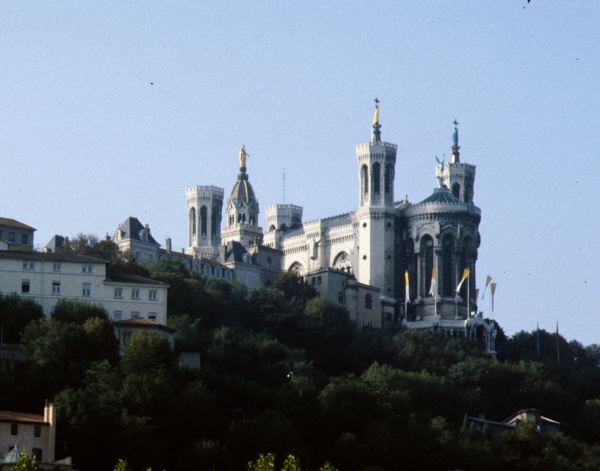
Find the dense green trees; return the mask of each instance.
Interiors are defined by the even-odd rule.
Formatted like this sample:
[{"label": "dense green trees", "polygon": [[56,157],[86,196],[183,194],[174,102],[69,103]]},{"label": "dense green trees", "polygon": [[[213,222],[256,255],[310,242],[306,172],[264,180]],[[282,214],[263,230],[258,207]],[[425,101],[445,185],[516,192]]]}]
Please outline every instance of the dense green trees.
[{"label": "dense green trees", "polygon": [[[2,363],[0,406],[7,409],[36,410],[45,398],[54,398],[59,410],[59,456],[71,454],[79,468],[93,471],[113,468],[119,457],[127,461],[129,469],[199,469],[232,470],[255,469],[317,470],[327,461],[333,463],[320,469],[379,470],[418,467],[422,469],[506,470],[511,469],[599,469],[600,461],[600,385],[600,348],[558,339],[560,363],[556,354],[557,334],[545,332],[521,332],[510,338],[500,336],[498,361],[481,352],[481,344],[431,331],[386,331],[356,328],[343,307],[314,296],[314,291],[293,274],[280,275],[272,285],[248,291],[240,285],[193,276],[179,264],[163,260],[148,268],[151,276],[169,283],[169,324],[176,329],[176,352],[156,336],[133,336],[120,360],[112,329],[101,309],[75,303],[60,303],[50,320],[31,317],[18,328],[28,360],[17,367]],[[544,437],[526,425],[495,439],[461,428],[464,415],[482,415],[498,421],[526,406],[537,408],[560,423],[564,434]],[[177,361],[178,351],[199,351],[202,356],[202,370],[189,370]]]},{"label": "dense green trees", "polygon": [[33,300],[20,297],[15,294],[3,295],[0,294],[0,334],[2,343],[18,343],[27,324],[34,320],[43,318],[43,312],[41,306]]}]

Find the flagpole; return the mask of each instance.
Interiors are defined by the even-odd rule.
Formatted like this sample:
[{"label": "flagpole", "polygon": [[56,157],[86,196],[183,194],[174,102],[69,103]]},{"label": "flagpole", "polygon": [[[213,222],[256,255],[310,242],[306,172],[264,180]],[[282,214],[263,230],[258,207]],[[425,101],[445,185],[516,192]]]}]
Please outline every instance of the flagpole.
[{"label": "flagpole", "polygon": [[457,320],[458,316],[458,305],[457,296],[459,296],[455,294],[455,320]]},{"label": "flagpole", "polygon": [[438,286],[437,282],[438,272],[438,258],[437,253],[436,255],[434,251],[435,261],[435,279],[431,281],[435,282],[435,286],[433,291],[434,301],[434,314],[436,322],[439,324],[439,321],[437,309],[437,296]]},{"label": "flagpole", "polygon": [[557,360],[557,364],[560,363],[560,350],[559,333],[559,329],[558,320],[557,318],[556,327],[556,348]]},{"label": "flagpole", "polygon": [[470,271],[466,281],[467,283],[467,319],[469,319],[470,315]]}]

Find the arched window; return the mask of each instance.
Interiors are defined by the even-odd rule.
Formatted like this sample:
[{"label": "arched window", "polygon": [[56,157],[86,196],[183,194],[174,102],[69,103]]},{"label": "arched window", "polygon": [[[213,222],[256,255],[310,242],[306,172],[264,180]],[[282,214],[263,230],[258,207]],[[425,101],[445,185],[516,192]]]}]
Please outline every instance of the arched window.
[{"label": "arched window", "polygon": [[368,292],[365,296],[365,309],[367,309],[371,310],[372,308],[372,295],[369,293]]},{"label": "arched window", "polygon": [[377,162],[375,162],[372,166],[372,190],[373,194],[378,195],[380,194],[380,183],[381,165]]},{"label": "arched window", "polygon": [[189,214],[190,219],[191,235],[195,237],[197,229],[196,222],[196,210],[193,206],[190,210],[190,216]]},{"label": "arched window", "polygon": [[213,237],[218,235],[219,225],[219,218],[220,220],[219,210],[218,206],[214,206],[212,207],[211,220],[211,236],[214,236]]},{"label": "arched window", "polygon": [[421,272],[422,280],[421,286],[425,289],[420,295],[425,296],[429,293],[431,286],[431,277],[433,266],[433,240],[430,235],[425,235],[421,240],[422,274]]},{"label": "arched window", "polygon": [[299,262],[293,262],[288,269],[288,272],[294,272],[299,276],[303,277],[304,275],[304,269],[303,265]]},{"label": "arched window", "polygon": [[334,259],[332,267],[333,269],[343,271],[350,273],[352,268],[352,262],[347,252],[340,252]]},{"label": "arched window", "polygon": [[454,236],[448,234],[443,237],[442,246],[442,295],[448,297],[453,296],[456,283],[455,277],[456,269],[452,262],[453,256],[452,257],[454,246]]},{"label": "arched window", "polygon": [[200,210],[200,223],[201,235],[205,236],[207,233],[207,210],[206,206],[202,206]]},{"label": "arched window", "polygon": [[369,182],[368,172],[368,168],[367,165],[363,165],[361,169],[361,181],[362,191],[365,195],[368,194]]},{"label": "arched window", "polygon": [[455,182],[452,186],[452,194],[457,198],[461,197],[460,196],[460,184],[457,182]]},{"label": "arched window", "polygon": [[392,186],[392,172],[393,170],[391,165],[386,165],[385,169],[384,178],[384,191],[386,196],[391,194]]},{"label": "arched window", "polygon": [[465,203],[469,203],[471,201],[472,197],[472,185],[467,181],[464,188],[464,195],[463,199]]}]

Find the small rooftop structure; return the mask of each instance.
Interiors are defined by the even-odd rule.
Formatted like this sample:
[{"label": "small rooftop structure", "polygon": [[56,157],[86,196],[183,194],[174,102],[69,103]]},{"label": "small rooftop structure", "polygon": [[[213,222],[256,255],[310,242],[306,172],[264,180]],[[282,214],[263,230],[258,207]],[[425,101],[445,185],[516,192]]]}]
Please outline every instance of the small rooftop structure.
[{"label": "small rooftop structure", "polygon": [[560,432],[560,422],[544,417],[539,410],[532,408],[523,409],[513,414],[503,421],[498,421],[488,420],[483,417],[476,417],[465,415],[463,422],[463,429],[470,430],[476,430],[493,437],[513,430],[521,423],[527,423],[534,424],[536,432],[543,434],[554,434]]}]

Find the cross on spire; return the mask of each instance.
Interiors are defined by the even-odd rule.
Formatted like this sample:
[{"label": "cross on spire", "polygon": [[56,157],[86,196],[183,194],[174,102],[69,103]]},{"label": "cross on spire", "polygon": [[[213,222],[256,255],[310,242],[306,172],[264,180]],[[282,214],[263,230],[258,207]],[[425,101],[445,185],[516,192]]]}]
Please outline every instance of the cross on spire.
[{"label": "cross on spire", "polygon": [[377,107],[379,107],[380,100],[379,100],[377,96],[374,100],[376,108]]}]

